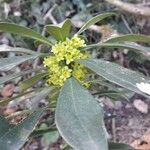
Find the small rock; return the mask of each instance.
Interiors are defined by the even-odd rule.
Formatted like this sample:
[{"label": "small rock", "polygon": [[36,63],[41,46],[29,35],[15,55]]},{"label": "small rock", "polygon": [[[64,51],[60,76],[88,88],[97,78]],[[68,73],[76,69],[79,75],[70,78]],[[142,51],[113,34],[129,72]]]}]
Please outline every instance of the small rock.
[{"label": "small rock", "polygon": [[136,109],[142,113],[147,114],[148,112],[148,105],[146,103],[139,99],[135,99],[137,100],[134,100],[133,104]]},{"label": "small rock", "polygon": [[1,92],[1,95],[5,98],[12,96],[13,93],[15,88],[14,84],[8,84],[6,85],[5,85]]}]

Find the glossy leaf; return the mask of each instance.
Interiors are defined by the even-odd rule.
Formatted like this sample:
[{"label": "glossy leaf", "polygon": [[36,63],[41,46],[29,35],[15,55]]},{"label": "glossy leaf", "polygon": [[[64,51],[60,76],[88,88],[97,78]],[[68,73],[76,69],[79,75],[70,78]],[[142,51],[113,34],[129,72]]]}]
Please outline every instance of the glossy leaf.
[{"label": "glossy leaf", "polygon": [[[44,111],[36,111],[34,112],[30,115],[21,123],[15,126],[10,128],[1,136],[0,137],[0,149],[3,150],[18,150],[22,147],[33,130],[37,123],[43,112]],[[0,122],[0,123],[2,126],[4,122]]]},{"label": "glossy leaf", "polygon": [[109,143],[109,150],[134,150],[131,146],[121,143]]},{"label": "glossy leaf", "polygon": [[35,31],[29,28],[17,25],[18,24],[4,22],[0,22],[0,32],[7,32],[12,33],[25,37],[31,38],[35,40],[39,41],[46,44],[50,46],[52,46],[52,43],[46,38],[41,35]]},{"label": "glossy leaf", "polygon": [[99,59],[90,59],[88,60],[79,60],[78,62],[85,65],[86,66],[93,71],[107,80],[125,88],[135,92],[141,94],[145,96],[145,94],[140,91],[136,84],[139,83],[145,82],[149,83],[150,82],[150,78],[147,77],[140,73],[130,70],[119,65],[111,62]]},{"label": "glossy leaf", "polygon": [[139,34],[129,34],[125,35],[121,35],[114,37],[111,38],[104,42],[110,42],[108,43],[114,42],[112,43],[121,42],[138,42],[139,41],[140,42],[141,41],[146,43],[147,41],[149,44],[150,40],[150,36]]},{"label": "glossy leaf", "polygon": [[7,71],[20,64],[28,60],[34,59],[38,57],[38,55],[27,55],[23,56],[17,56],[6,58],[1,58],[0,61],[0,71]]},{"label": "glossy leaf", "polygon": [[4,44],[2,45],[0,45],[0,52],[18,52],[30,54],[39,54],[40,56],[40,53],[30,50],[24,48],[16,47],[11,47]]},{"label": "glossy leaf", "polygon": [[96,43],[98,44],[94,44],[88,45],[84,48],[81,50],[92,50],[92,48],[124,48],[134,50],[138,50],[136,51],[148,53],[150,52],[150,48],[142,46],[135,44],[131,43],[133,44],[130,43],[126,44],[128,43]]},{"label": "glossy leaf", "polygon": [[106,140],[105,129],[103,120],[103,116],[102,109],[98,103],[96,101],[89,93],[74,77],[68,79],[65,83],[64,87],[62,88],[58,99],[55,116],[55,119],[57,127],[61,135],[74,149],[87,150],[92,150],[90,149],[99,150],[108,150],[107,139]]},{"label": "glossy leaf", "polygon": [[60,41],[64,41],[66,38],[67,37],[69,36],[70,31],[71,27],[71,23],[70,19],[66,19],[65,21],[57,25],[52,25],[54,24],[50,25],[47,25],[46,28],[49,34],[50,34],[55,37],[56,40]]},{"label": "glossy leaf", "polygon": [[46,76],[46,75],[45,71],[44,73],[39,73],[32,77],[30,77],[30,78],[25,80],[21,82],[19,86],[21,89],[23,91],[31,87],[37,82]]},{"label": "glossy leaf", "polygon": [[92,25],[100,21],[101,21],[106,18],[117,14],[113,13],[103,13],[105,14],[101,14],[96,16],[92,18],[84,24],[81,28],[76,34],[80,34],[87,29]]}]

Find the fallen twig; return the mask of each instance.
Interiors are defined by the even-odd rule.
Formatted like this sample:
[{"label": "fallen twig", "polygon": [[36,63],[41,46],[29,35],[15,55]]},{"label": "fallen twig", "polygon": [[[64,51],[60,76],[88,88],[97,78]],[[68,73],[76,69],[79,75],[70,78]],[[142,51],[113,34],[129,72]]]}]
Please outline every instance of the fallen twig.
[{"label": "fallen twig", "polygon": [[119,8],[123,10],[136,15],[140,15],[148,17],[150,17],[150,8],[142,5],[136,4],[134,4],[123,2],[119,0],[104,0],[107,2],[113,5],[114,5]]}]

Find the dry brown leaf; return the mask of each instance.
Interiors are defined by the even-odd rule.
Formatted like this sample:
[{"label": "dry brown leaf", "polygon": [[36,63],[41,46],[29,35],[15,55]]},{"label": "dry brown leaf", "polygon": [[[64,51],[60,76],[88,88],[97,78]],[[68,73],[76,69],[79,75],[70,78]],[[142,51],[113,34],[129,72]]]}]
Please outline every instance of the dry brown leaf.
[{"label": "dry brown leaf", "polygon": [[144,135],[144,136],[139,139],[134,141],[131,145],[133,147],[137,150],[150,150],[150,130],[148,130]]}]

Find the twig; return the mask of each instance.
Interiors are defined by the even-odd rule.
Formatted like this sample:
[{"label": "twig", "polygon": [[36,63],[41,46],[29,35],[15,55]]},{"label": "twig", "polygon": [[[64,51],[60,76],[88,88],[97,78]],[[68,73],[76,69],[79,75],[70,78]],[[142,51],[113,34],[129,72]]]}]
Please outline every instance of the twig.
[{"label": "twig", "polygon": [[49,18],[53,24],[57,24],[57,22],[55,18],[53,17],[52,13],[57,6],[57,4],[54,4],[52,8],[48,11],[47,12],[44,16],[44,19],[45,21]]},{"label": "twig", "polygon": [[114,5],[119,8],[123,10],[133,14],[136,15],[140,15],[148,17],[150,17],[150,8],[149,7],[145,7],[141,5],[140,7],[138,4],[134,4],[123,2],[119,0],[104,0],[107,2],[113,5]]},{"label": "twig", "polygon": [[121,15],[121,17],[126,27],[131,34],[133,34],[133,33],[128,23],[123,15]]},{"label": "twig", "polygon": [[[113,142],[116,142],[116,123],[115,118],[112,118],[112,128],[113,138]],[[115,113],[112,114],[115,115]]]},{"label": "twig", "polygon": [[27,115],[31,113],[33,111],[29,110],[22,110],[24,111],[19,111],[12,114],[6,117],[8,119],[9,119],[22,115]]},{"label": "twig", "polygon": [[10,6],[9,4],[5,2],[4,5],[4,9],[5,19],[9,18],[8,17],[9,12],[11,11]]}]

